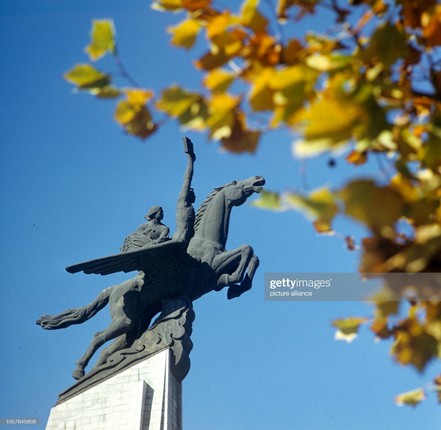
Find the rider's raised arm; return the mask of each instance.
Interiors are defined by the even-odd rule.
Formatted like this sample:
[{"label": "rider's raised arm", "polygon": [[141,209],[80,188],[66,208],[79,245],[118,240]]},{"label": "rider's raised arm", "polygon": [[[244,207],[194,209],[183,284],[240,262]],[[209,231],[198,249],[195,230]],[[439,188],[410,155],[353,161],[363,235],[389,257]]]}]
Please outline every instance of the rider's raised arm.
[{"label": "rider's raised arm", "polygon": [[173,236],[173,240],[188,243],[194,233],[193,225],[195,218],[195,212],[193,206],[195,199],[194,191],[191,187],[191,182],[193,175],[193,170],[194,162],[196,158],[193,149],[193,145],[190,139],[184,137],[184,151],[188,156],[188,160],[183,183],[178,199],[176,211],[176,230]]},{"label": "rider's raised arm", "polygon": [[178,212],[177,215],[179,218],[179,209],[187,207],[193,202],[189,201],[189,196],[191,187],[191,183],[193,175],[195,156],[193,148],[193,144],[190,139],[184,136],[184,151],[188,156],[188,160],[186,168],[184,175],[184,179],[182,187],[180,193],[178,197],[177,208]]}]

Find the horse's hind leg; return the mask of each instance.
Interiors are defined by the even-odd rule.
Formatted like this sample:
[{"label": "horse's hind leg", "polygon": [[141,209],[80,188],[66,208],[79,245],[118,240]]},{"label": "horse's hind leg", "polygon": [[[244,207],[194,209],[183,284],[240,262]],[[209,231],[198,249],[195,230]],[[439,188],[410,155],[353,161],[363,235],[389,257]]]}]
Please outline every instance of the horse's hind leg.
[{"label": "horse's hind leg", "polygon": [[117,337],[125,334],[133,328],[137,323],[127,317],[121,317],[114,320],[106,330],[96,333],[89,347],[86,352],[76,364],[76,368],[71,375],[76,379],[80,379],[85,374],[84,370],[94,353],[106,342]]},{"label": "horse's hind leg", "polygon": [[89,347],[81,359],[76,363],[77,367],[73,372],[73,378],[78,379],[84,376],[84,370],[94,353],[106,342],[119,336],[124,335],[134,328],[138,321],[140,309],[139,306],[139,290],[143,284],[143,279],[137,276],[114,287],[109,299],[110,308],[110,312],[112,319],[110,326],[106,329],[100,332],[96,333]]}]

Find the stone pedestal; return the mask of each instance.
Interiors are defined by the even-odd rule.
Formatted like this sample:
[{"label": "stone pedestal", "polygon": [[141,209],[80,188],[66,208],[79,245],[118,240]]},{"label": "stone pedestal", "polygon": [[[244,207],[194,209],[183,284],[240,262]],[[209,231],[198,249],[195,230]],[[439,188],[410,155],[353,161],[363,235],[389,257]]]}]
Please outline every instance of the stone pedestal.
[{"label": "stone pedestal", "polygon": [[182,391],[181,384],[170,371],[173,364],[173,353],[167,348],[121,372],[58,404],[52,408],[46,430],[182,430]]}]

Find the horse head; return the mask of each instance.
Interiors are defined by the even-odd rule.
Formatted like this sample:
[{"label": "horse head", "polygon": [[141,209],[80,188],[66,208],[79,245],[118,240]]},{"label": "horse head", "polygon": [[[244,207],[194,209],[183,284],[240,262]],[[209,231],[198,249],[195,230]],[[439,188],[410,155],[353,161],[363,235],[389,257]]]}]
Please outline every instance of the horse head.
[{"label": "horse head", "polygon": [[261,176],[254,176],[247,179],[242,180],[238,181],[233,181],[225,186],[224,189],[225,198],[228,199],[230,206],[239,206],[245,202],[253,193],[259,193],[263,191],[263,186],[265,183],[265,179]]}]

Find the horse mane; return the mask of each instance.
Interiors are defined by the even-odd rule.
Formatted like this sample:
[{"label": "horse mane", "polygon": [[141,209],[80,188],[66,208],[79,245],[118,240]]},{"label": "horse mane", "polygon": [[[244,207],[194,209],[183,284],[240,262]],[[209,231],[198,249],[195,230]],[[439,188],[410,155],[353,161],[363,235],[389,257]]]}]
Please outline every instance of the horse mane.
[{"label": "horse mane", "polygon": [[206,198],[200,206],[195,217],[194,226],[194,231],[195,233],[198,229],[202,218],[205,213],[207,208],[210,203],[220,191],[221,191],[226,187],[232,184],[233,182],[228,183],[228,184],[214,188],[213,190]]}]

